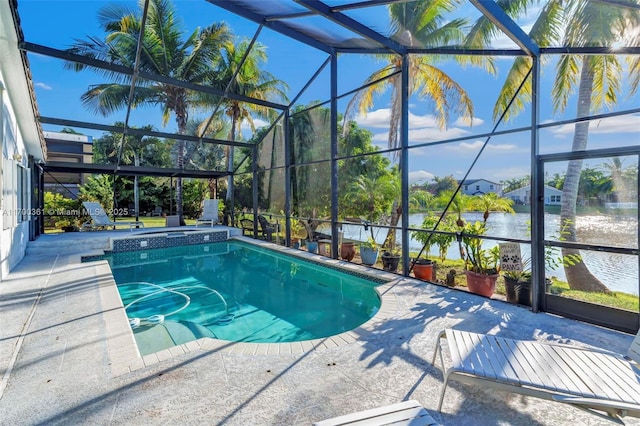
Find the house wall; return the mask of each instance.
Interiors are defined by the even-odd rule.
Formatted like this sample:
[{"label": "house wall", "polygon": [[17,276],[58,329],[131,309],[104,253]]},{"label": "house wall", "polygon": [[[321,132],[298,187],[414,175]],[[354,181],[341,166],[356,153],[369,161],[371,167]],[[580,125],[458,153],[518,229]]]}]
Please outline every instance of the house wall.
[{"label": "house wall", "polygon": [[[0,280],[4,279],[11,269],[15,267],[24,256],[29,236],[30,200],[31,190],[30,177],[31,173],[28,167],[28,153],[25,147],[20,127],[7,89],[0,89],[1,106],[0,111],[0,139],[2,143],[2,157],[0,175],[1,196],[0,205],[2,214],[0,236]],[[5,88],[5,79],[0,71],[0,87]]]},{"label": "house wall", "polygon": [[486,193],[492,192],[497,194],[502,195],[501,185],[499,184],[480,179],[472,183],[467,184],[463,184],[462,189],[461,187],[463,193],[469,195],[488,194]]},{"label": "house wall", "polygon": [[[506,198],[512,199],[515,204],[519,204],[530,205],[530,186],[526,186],[516,190],[505,193],[504,196]],[[561,205],[561,201],[562,191],[555,188],[548,186],[544,186],[544,205]]]}]

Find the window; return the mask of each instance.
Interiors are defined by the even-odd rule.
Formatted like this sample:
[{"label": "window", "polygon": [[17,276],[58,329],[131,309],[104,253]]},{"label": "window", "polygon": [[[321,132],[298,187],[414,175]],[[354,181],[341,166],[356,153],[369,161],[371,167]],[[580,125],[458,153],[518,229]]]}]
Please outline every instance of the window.
[{"label": "window", "polygon": [[479,191],[480,189],[480,185],[476,185],[476,190]]},{"label": "window", "polygon": [[492,184],[490,184],[490,190],[494,190],[494,185]]},{"label": "window", "polygon": [[468,185],[465,185],[464,189],[466,190],[464,191],[468,191],[469,188]]},{"label": "window", "polygon": [[25,221],[28,221],[28,217],[27,213],[29,208],[28,187],[29,187],[28,180],[29,178],[27,169],[18,164],[16,178],[17,176],[17,195],[16,214],[16,218],[18,223]]},{"label": "window", "polygon": [[551,195],[550,198],[550,202],[553,203],[560,203],[561,201],[561,196],[559,195]]}]

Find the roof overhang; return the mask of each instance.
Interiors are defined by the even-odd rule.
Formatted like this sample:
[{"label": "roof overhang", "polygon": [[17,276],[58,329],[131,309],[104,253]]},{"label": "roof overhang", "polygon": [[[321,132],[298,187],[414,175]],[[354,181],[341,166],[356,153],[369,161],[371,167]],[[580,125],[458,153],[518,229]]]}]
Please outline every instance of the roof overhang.
[{"label": "roof overhang", "polygon": [[33,83],[26,54],[18,49],[21,36],[21,31],[17,14],[17,6],[15,0],[0,1],[0,51],[2,55],[0,62],[0,71],[4,80],[5,88],[16,116],[17,124],[23,139],[27,153],[39,161],[43,161],[46,155],[46,147],[40,124],[36,118],[38,114]]}]

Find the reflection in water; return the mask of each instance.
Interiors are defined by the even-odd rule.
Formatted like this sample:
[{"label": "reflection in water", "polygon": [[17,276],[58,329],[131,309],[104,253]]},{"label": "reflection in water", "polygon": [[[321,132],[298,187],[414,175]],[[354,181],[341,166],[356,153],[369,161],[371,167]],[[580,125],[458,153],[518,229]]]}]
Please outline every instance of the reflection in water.
[{"label": "reflection in water", "polygon": [[[636,218],[628,216],[599,215],[595,216],[578,216],[576,224],[579,242],[587,244],[637,248],[638,244],[638,224]],[[591,272],[596,276],[611,290],[635,294],[639,294],[638,256],[590,251],[581,251],[583,260]],[[529,239],[529,213],[508,214],[502,213],[490,213],[487,236],[521,239]],[[558,241],[560,215],[545,213],[545,239]],[[355,225],[343,225],[344,238],[365,241],[370,235],[369,231],[365,231],[363,226]],[[419,228],[424,218],[424,214],[410,214],[409,219],[409,226]],[[383,244],[386,234],[386,229],[374,228],[374,234],[379,244]],[[465,213],[464,218],[468,221],[482,220],[482,213]],[[458,247],[455,243],[450,249],[447,256],[452,259],[459,259]],[[564,269],[561,267],[546,273],[565,280]],[[410,238],[410,250],[418,252],[422,246],[419,242]],[[521,244],[523,256],[531,252],[528,244]],[[489,248],[498,243],[486,240],[485,247]],[[430,256],[435,257],[437,248],[433,246]],[[397,237],[400,242],[399,231]],[[558,249],[557,256],[561,255]]]}]

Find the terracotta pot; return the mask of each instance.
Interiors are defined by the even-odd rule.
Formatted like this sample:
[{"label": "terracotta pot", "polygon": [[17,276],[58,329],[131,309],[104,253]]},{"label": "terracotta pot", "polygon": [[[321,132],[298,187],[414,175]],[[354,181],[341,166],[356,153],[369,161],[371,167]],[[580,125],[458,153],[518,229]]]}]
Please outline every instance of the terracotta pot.
[{"label": "terracotta pot", "polygon": [[487,297],[491,297],[495,291],[496,281],[500,274],[489,275],[476,273],[472,271],[465,271],[467,279],[467,286],[469,290],[474,293],[480,295]]},{"label": "terracotta pot", "polygon": [[352,242],[342,242],[340,250],[340,255],[341,259],[348,261],[351,261],[354,257],[356,252],[355,248],[355,244]]},{"label": "terracotta pot", "polygon": [[426,259],[418,259],[413,266],[413,272],[415,277],[422,280],[431,281],[433,280],[434,265],[432,260]]}]

